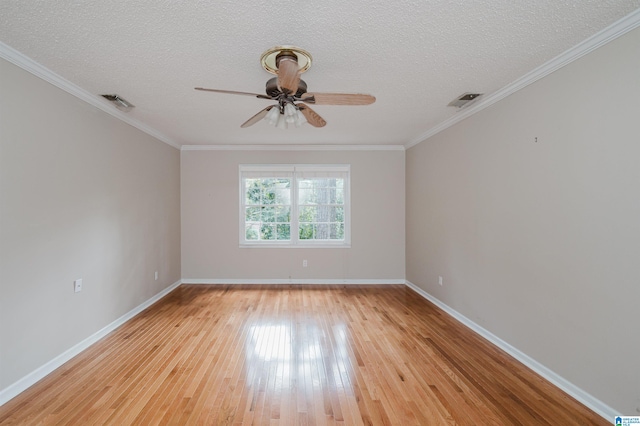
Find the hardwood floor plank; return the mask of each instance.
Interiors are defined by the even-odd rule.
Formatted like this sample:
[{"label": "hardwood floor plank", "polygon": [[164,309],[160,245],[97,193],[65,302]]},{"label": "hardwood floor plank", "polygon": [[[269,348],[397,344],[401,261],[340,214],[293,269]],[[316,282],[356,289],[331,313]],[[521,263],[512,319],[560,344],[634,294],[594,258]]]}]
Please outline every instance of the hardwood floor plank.
[{"label": "hardwood floor plank", "polygon": [[0,425],[50,424],[229,425],[486,425],[606,425],[606,421],[458,322],[405,286],[199,285],[184,285],[0,408]]}]

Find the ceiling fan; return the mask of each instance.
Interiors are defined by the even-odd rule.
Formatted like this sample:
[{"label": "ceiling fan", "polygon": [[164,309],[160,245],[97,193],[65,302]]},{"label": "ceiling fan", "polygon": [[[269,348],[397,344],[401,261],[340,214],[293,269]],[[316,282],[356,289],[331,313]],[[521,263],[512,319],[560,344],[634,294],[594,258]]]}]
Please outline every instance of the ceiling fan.
[{"label": "ceiling fan", "polygon": [[375,97],[367,94],[329,93],[307,92],[307,84],[299,77],[311,67],[312,58],[308,52],[295,46],[277,46],[264,52],[261,57],[261,63],[265,70],[277,76],[266,82],[266,95],[244,92],[196,87],[196,90],[239,95],[251,96],[261,99],[276,101],[278,103],[266,107],[241,125],[242,129],[248,127],[263,119],[275,126],[285,129],[292,125],[298,127],[306,122],[316,127],[323,127],[327,122],[308,105],[367,105],[375,102]]}]

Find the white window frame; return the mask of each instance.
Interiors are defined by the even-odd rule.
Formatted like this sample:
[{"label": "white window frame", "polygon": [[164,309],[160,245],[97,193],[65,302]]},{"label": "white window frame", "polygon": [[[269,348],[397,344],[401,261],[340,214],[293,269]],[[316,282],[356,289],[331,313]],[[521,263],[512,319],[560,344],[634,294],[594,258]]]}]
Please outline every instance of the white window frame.
[{"label": "white window frame", "polygon": [[[304,164],[296,165],[286,164],[266,165],[240,164],[239,169],[239,242],[240,248],[351,248],[350,182],[350,165],[346,164],[321,165],[315,164]],[[300,240],[298,226],[298,177],[310,174],[334,174],[344,179],[344,240]],[[285,177],[291,176],[291,225],[290,233],[291,239],[287,241],[265,240],[260,241],[246,240],[245,221],[245,189],[244,180],[247,175],[255,177],[262,173],[267,177],[274,177],[278,175]]]}]

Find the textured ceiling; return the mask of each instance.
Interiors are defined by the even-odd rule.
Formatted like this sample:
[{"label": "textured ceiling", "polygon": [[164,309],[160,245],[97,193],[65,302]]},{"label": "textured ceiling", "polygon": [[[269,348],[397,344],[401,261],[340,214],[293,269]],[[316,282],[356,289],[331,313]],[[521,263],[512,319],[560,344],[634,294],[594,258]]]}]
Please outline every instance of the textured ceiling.
[{"label": "textured ceiling", "polygon": [[[447,0],[405,0],[241,1],[82,0],[1,0],[0,5],[0,41],[92,94],[117,93],[137,106],[128,114],[178,144],[198,145],[219,144],[330,144],[405,145],[456,114],[457,110],[445,105],[467,90],[491,94],[640,7],[640,0],[481,0],[458,2]],[[378,100],[370,106],[318,106],[314,108],[329,124],[320,129],[305,125],[299,129],[279,130],[262,121],[244,130],[239,125],[271,102],[248,97],[194,91],[195,86],[261,93],[270,76],[258,63],[261,53],[274,45],[298,45],[313,54],[312,68],[302,76],[311,91],[372,93]]]}]

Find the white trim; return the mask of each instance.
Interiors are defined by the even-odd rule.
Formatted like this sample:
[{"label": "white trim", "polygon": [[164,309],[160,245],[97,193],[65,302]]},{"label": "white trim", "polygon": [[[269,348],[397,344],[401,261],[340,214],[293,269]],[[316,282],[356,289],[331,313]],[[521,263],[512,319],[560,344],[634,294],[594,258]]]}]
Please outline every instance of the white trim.
[{"label": "white trim", "polygon": [[346,240],[303,240],[305,241],[294,244],[288,241],[279,242],[243,242],[239,244],[239,248],[244,249],[324,249],[350,249],[352,244],[343,242]]},{"label": "white trim", "polygon": [[40,367],[20,379],[6,388],[0,391],[0,407],[39,381],[71,359],[79,354],[110,333],[147,308],[152,305],[178,287],[183,282],[179,280],[136,307],[116,320],[72,347]]},{"label": "white trim", "polygon": [[457,114],[416,137],[403,146],[408,149],[424,141],[459,122],[535,82],[615,39],[640,26],[640,8],[625,17],[573,47],[533,70],[499,90],[489,95],[484,96],[468,108],[460,110]]},{"label": "white trim", "polygon": [[537,361],[519,350],[458,312],[441,301],[409,281],[405,281],[405,284],[421,296],[428,300],[447,313],[455,319],[479,335],[495,345],[544,378],[563,391],[608,421],[612,419],[620,413],[603,402],[599,400]]},{"label": "white trim", "polygon": [[180,144],[153,128],[117,109],[109,102],[96,95],[91,93],[60,76],[16,50],[5,44],[0,41],[0,57],[8,61],[30,73],[76,97],[83,101],[113,116],[159,140],[177,149],[180,149]]},{"label": "white trim", "polygon": [[0,391],[0,407],[4,404],[26,390],[71,359],[85,350],[95,343],[168,294],[182,284],[193,284],[198,285],[217,284],[238,285],[247,284],[252,285],[295,284],[318,285],[391,285],[404,284],[412,289],[421,296],[433,303],[458,321],[506,352],[559,388],[604,418],[609,420],[619,413],[604,403],[568,381],[538,362],[472,321],[409,281],[402,279],[299,279],[295,278],[283,279],[193,279],[183,278],[173,284],[100,330],[6,388]]},{"label": "white trim", "polygon": [[181,151],[404,151],[405,147],[402,145],[182,145]]},{"label": "white trim", "polygon": [[182,145],[156,130],[116,109],[108,102],[70,82],[0,41],[0,57],[113,116],[165,143],[182,151],[215,150],[254,151],[268,150],[279,151],[403,151],[412,147],[527,86],[632,30],[640,26],[640,8],[611,25],[492,94],[484,96],[473,105],[416,137],[403,145]]},{"label": "white trim", "polygon": [[297,278],[269,279],[192,279],[182,278],[182,284],[221,284],[238,285],[247,284],[251,285],[288,284],[328,285],[338,285],[342,284],[353,285],[389,285],[404,284],[407,282],[403,279],[299,279]]}]

